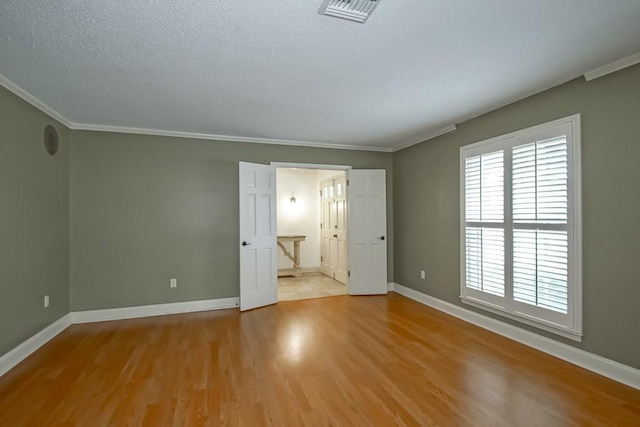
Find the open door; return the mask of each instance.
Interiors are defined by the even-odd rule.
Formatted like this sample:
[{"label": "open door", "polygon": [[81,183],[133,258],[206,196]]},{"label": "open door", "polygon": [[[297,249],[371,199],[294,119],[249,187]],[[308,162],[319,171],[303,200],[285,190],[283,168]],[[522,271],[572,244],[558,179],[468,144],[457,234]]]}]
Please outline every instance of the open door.
[{"label": "open door", "polygon": [[277,236],[276,213],[276,172],[274,166],[239,162],[240,234],[240,310],[242,311],[277,303]]},{"label": "open door", "polygon": [[348,284],[347,223],[347,199],[346,176],[343,172],[343,175],[321,181],[321,269],[322,273],[344,284]]},{"label": "open door", "polygon": [[370,295],[387,293],[387,251],[386,228],[386,187],[385,170],[350,170],[347,175],[348,181],[348,192],[349,220],[348,235],[349,269],[350,273],[348,291],[352,295]]}]

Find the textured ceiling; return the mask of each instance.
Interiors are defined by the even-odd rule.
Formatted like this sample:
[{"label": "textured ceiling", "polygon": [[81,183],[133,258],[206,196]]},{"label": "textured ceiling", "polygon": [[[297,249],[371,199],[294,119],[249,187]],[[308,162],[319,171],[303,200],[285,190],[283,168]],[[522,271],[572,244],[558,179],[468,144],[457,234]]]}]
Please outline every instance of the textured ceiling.
[{"label": "textured ceiling", "polygon": [[319,15],[320,0],[137,0],[59,0],[1,0],[0,5],[0,74],[75,124],[128,127],[242,137],[393,148],[419,141],[430,133],[569,80],[589,70],[638,51],[640,44],[640,0],[497,0],[469,1],[433,0],[384,0],[364,25]]}]

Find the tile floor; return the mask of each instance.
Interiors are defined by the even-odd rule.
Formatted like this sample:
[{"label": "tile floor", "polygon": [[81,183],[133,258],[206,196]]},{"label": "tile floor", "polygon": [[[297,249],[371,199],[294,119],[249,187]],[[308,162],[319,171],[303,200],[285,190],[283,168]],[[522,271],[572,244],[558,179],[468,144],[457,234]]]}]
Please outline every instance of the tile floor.
[{"label": "tile floor", "polygon": [[278,301],[288,301],[317,298],[341,295],[347,295],[347,286],[331,278],[320,273],[306,273],[299,277],[282,277],[278,278]]}]

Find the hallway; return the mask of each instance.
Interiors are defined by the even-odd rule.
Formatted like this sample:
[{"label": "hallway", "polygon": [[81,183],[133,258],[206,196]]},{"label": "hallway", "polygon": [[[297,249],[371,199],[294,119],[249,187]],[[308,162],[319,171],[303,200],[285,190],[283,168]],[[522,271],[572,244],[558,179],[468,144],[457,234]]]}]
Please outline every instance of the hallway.
[{"label": "hallway", "polygon": [[342,295],[347,295],[347,287],[346,285],[320,273],[306,273],[299,277],[282,277],[278,278],[278,301],[289,301],[318,298]]}]

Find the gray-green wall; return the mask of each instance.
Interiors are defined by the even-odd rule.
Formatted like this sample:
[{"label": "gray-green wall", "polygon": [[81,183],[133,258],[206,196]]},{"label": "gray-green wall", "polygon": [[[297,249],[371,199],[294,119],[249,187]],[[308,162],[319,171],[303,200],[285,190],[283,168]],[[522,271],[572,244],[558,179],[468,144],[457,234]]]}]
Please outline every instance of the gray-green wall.
[{"label": "gray-green wall", "polygon": [[[577,113],[582,115],[584,341],[578,344],[524,325],[519,326],[640,369],[640,311],[635,307],[640,298],[639,230],[635,222],[640,216],[640,169],[636,160],[640,157],[640,65],[590,82],[579,79],[459,125],[458,131],[392,154],[76,131],[71,131],[4,89],[0,89],[0,123],[3,130],[0,151],[0,356],[70,311],[238,296],[238,192],[238,161],[266,163],[273,161],[351,165],[357,168],[383,168],[388,171],[389,279],[459,306],[459,146]],[[48,156],[41,145],[44,126],[53,122],[60,133],[61,149],[56,157]],[[51,294],[51,308],[42,308],[43,295]],[[178,289],[169,289],[168,279],[178,277]],[[421,268],[427,271],[427,280],[418,278]]]},{"label": "gray-green wall", "polygon": [[[459,147],[524,128],[578,113],[582,114],[583,281],[583,342],[578,343],[520,324],[524,328],[640,369],[640,235],[640,99],[640,66],[635,66],[590,82],[578,79],[459,125],[457,131],[394,153],[394,220],[395,282],[460,306],[459,219]],[[427,279],[421,281],[419,271],[426,270]],[[474,310],[489,316],[506,320],[481,310]]]},{"label": "gray-green wall", "polygon": [[[69,190],[68,167],[69,158],[68,129],[0,86],[0,327],[0,356],[4,354],[69,312]],[[44,149],[43,137],[44,127],[49,124],[54,125],[59,133],[60,147],[58,154],[52,158]],[[50,307],[45,309],[43,305],[43,297],[50,294]]]},{"label": "gray-green wall", "polygon": [[[268,163],[272,161],[348,165],[358,168],[387,169],[389,249],[389,281],[393,276],[392,154],[360,151],[334,150],[274,145],[211,141],[125,134],[73,131],[72,136],[71,175],[71,310],[75,311],[239,296],[238,201],[238,161]],[[169,278],[178,278],[178,288],[169,288]]]}]

